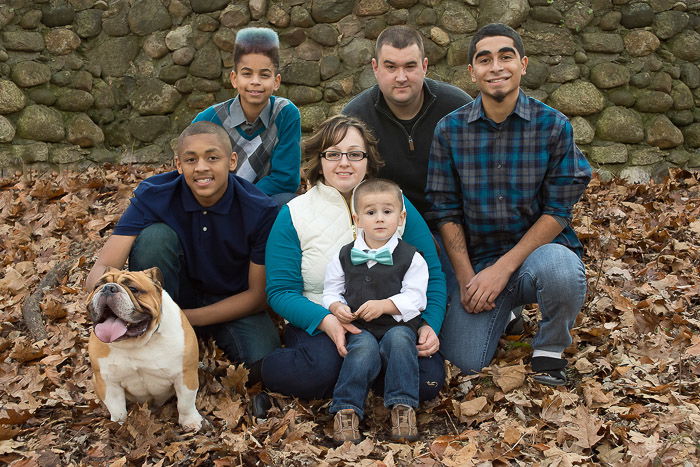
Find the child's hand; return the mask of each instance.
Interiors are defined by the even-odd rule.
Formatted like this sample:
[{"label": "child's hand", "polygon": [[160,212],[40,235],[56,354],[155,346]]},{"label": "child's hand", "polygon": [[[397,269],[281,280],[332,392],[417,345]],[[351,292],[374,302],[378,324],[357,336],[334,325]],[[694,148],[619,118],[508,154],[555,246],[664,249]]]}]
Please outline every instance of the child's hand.
[{"label": "child's hand", "polygon": [[330,305],[329,310],[340,322],[346,324],[351,322],[355,319],[355,315],[351,311],[349,306],[339,301],[336,301]]},{"label": "child's hand", "polygon": [[355,313],[355,317],[362,319],[365,321],[370,321],[375,319],[384,314],[394,314],[397,310],[393,302],[389,299],[382,300],[370,300],[361,305]]}]

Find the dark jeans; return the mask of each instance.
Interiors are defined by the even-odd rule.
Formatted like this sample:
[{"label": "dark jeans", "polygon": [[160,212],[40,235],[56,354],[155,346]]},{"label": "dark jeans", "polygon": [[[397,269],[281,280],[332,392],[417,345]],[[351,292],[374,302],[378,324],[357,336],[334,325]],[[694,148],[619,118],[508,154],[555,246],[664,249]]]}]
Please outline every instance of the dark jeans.
[{"label": "dark jeans", "polygon": [[[344,359],[339,355],[335,345],[324,332],[311,336],[303,330],[289,324],[285,328],[284,342],[286,347],[276,349],[262,360],[262,376],[265,386],[272,391],[308,400],[331,398]],[[436,352],[432,357],[419,357],[419,401],[427,401],[436,397],[443,385],[445,376],[442,356]],[[383,393],[384,374],[380,374],[374,387],[375,393]]]},{"label": "dark jeans", "polygon": [[[177,234],[166,224],[158,223],[148,227],[139,234],[132,248],[129,259],[129,270],[141,270],[157,266],[163,274],[165,289],[180,307],[186,309],[204,307],[227,297],[208,294],[197,290],[193,287],[187,274],[183,251]],[[232,362],[250,364],[260,359],[280,345],[280,341],[278,331],[268,314],[265,311],[236,320],[205,326],[194,327],[198,335],[205,338],[212,337]]]}]

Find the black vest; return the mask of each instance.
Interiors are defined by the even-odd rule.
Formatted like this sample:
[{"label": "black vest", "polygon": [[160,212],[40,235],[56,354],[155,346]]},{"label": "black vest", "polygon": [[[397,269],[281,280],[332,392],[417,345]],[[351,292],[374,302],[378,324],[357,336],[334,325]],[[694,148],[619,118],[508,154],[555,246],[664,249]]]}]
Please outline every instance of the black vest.
[{"label": "black vest", "polygon": [[[377,300],[386,299],[400,293],[403,279],[411,264],[417,249],[413,246],[400,239],[392,254],[393,262],[392,266],[377,263],[370,269],[366,263],[353,265],[350,258],[350,253],[355,242],[348,244],[341,248],[339,258],[345,277],[345,291],[343,295],[348,305],[353,313],[368,300]],[[381,339],[386,331],[390,328],[399,325],[406,325],[417,331],[420,324],[420,316],[405,322],[398,322],[390,315],[383,315],[371,321],[357,320],[353,324],[372,333],[377,339]]]}]

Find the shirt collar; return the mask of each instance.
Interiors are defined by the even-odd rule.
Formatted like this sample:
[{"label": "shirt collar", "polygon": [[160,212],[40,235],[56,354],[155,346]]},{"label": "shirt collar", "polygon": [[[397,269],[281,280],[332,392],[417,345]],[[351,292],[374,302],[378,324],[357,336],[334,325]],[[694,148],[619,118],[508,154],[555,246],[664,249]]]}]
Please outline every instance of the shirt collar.
[{"label": "shirt collar", "polygon": [[[230,105],[229,110],[229,116],[227,120],[234,126],[238,126],[247,122],[247,121],[240,102],[240,96],[236,96]],[[271,117],[271,97],[256,120],[260,120],[266,128],[269,128]],[[256,122],[249,122],[253,124]]]},{"label": "shirt collar", "polygon": [[[520,89],[514,110],[507,118],[510,118],[511,115],[515,114],[525,120],[530,121],[531,117],[531,107],[529,99],[525,93]],[[479,119],[487,119],[483,107],[481,94],[480,93],[473,102],[472,108],[467,116],[467,121],[471,123]]]},{"label": "shirt collar", "polygon": [[[388,248],[392,254],[398,244],[399,236],[398,229],[387,242],[385,245],[377,249],[373,249],[368,246],[365,241],[363,233],[358,235],[354,243],[354,247],[364,251],[366,250],[373,251],[378,251],[384,248]],[[358,229],[359,233],[363,230]]]},{"label": "shirt collar", "polygon": [[190,188],[185,181],[184,176],[180,175],[181,180],[183,208],[187,212],[207,211],[218,214],[225,214],[229,213],[234,197],[234,186],[235,182],[233,174],[229,174],[228,183],[226,191],[220,200],[212,206],[208,207],[203,207],[195,198]]}]

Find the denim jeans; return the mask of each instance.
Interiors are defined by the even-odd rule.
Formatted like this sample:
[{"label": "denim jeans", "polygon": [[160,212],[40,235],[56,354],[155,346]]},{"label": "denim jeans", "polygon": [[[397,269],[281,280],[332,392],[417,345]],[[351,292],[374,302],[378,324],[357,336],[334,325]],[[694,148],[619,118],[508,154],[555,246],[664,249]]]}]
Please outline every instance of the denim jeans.
[{"label": "denim jeans", "polygon": [[[456,281],[448,282],[449,305],[440,335],[442,355],[466,373],[477,372],[490,363],[497,349],[499,339],[508,323],[511,309],[520,305],[537,303],[542,317],[539,323],[539,329],[532,343],[533,349],[561,353],[571,342],[570,331],[584,302],[586,290],[585,268],[579,257],[569,249],[559,244],[550,243],[536,249],[511,276],[505,288],[496,300],[494,309],[475,314],[466,312],[461,305],[459,288]],[[477,273],[490,264],[482,262],[474,267]]]},{"label": "denim jeans", "polygon": [[[177,233],[164,223],[157,223],[145,228],[137,237],[129,256],[129,270],[141,270],[156,266],[161,270],[165,289],[179,306],[186,309],[204,307],[227,297],[208,294],[197,290],[193,287],[187,274],[183,251]],[[266,311],[262,312],[236,320],[205,326],[196,326],[195,330],[199,336],[204,338],[213,337],[216,343],[232,362],[249,364],[259,360],[274,349],[281,345],[277,329]]]},{"label": "denim jeans", "polygon": [[360,419],[364,418],[364,404],[371,385],[378,377],[383,367],[385,369],[384,382],[384,405],[389,408],[397,404],[403,404],[416,408],[418,404],[419,375],[417,351],[416,347],[417,337],[413,330],[405,326],[396,326],[389,329],[379,341],[369,331],[363,331],[359,334],[349,334],[347,340],[348,353],[343,361],[341,369],[333,394],[333,401],[329,409],[330,414],[345,409],[353,409]]},{"label": "denim jeans", "polygon": [[[334,343],[324,332],[312,336],[301,329],[290,324],[285,327],[284,340],[285,347],[276,349],[263,359],[261,371],[265,387],[272,391],[307,400],[324,399],[332,396],[344,359],[339,355]],[[443,385],[445,376],[442,356],[436,352],[432,357],[418,357],[419,375],[418,399],[423,402],[436,397]],[[375,392],[382,391],[384,380],[380,372],[375,384]]]}]

